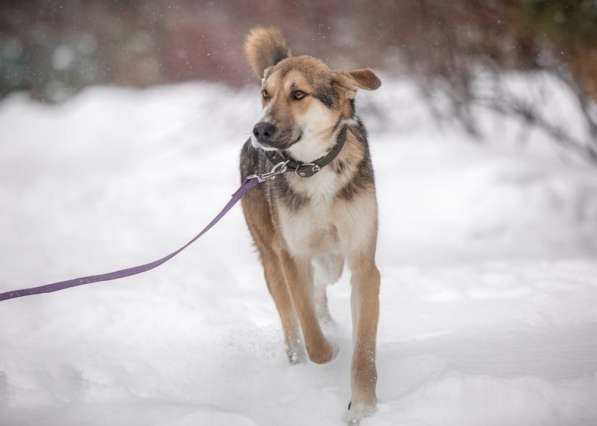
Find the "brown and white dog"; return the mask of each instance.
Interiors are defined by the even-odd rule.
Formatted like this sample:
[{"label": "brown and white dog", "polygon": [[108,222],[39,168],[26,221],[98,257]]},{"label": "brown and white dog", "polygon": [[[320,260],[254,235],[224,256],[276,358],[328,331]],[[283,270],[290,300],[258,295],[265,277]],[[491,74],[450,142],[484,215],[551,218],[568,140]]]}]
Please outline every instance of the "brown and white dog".
[{"label": "brown and white dog", "polygon": [[331,361],[335,356],[335,347],[328,342],[321,329],[320,322],[330,320],[325,286],[339,280],[345,261],[351,270],[353,331],[352,384],[347,420],[353,424],[374,410],[376,403],[376,339],[379,311],[380,274],[375,261],[378,222],[375,184],[365,128],[355,114],[354,98],[358,89],[375,90],[382,84],[370,69],[359,69],[346,72],[334,71],[321,61],[311,56],[291,56],[284,39],[278,30],[271,28],[255,28],[247,37],[245,49],[249,63],[261,82],[263,114],[253,130],[253,136],[242,147],[240,165],[242,180],[253,174],[261,174],[272,170],[272,154],[289,159],[296,164],[311,164],[342,145],[335,158],[308,177],[302,177],[297,173],[286,173],[264,183],[248,194],[242,201],[243,211],[262,263],[268,288],[274,301],[281,320],[289,362],[296,363],[305,359],[304,347],[310,359],[317,364]]}]

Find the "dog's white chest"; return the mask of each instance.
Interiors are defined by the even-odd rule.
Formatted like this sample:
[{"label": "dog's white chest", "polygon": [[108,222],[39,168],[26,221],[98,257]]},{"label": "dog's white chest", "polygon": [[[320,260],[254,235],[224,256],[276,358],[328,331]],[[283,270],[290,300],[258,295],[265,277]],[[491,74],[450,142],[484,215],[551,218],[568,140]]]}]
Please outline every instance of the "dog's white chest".
[{"label": "dog's white chest", "polygon": [[292,254],[299,255],[308,256],[331,252],[336,252],[340,251],[340,239],[339,230],[334,222],[333,218],[337,216],[338,211],[333,202],[323,200],[319,202],[311,202],[296,211],[291,211],[285,208],[281,209],[280,216],[282,233],[288,248]]},{"label": "dog's white chest", "polygon": [[298,178],[292,182],[294,190],[308,197],[309,201],[298,209],[292,209],[280,204],[279,212],[280,228],[287,246],[291,254],[299,256],[312,257],[328,253],[345,254],[362,241],[375,227],[376,206],[374,197],[363,195],[351,200],[345,200],[337,196],[341,183],[332,171],[324,170],[318,174],[308,179]]}]

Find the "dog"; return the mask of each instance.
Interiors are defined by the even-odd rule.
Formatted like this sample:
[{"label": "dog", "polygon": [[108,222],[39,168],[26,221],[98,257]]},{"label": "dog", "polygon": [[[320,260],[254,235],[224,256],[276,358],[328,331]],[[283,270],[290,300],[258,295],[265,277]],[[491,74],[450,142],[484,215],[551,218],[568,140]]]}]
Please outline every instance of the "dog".
[{"label": "dog", "polygon": [[261,83],[262,115],[241,150],[240,167],[242,181],[253,175],[261,176],[276,166],[286,172],[259,185],[242,200],[243,213],[263,267],[266,283],[280,317],[289,362],[296,363],[309,359],[316,364],[327,363],[335,357],[337,350],[324,336],[320,323],[331,320],[327,304],[326,286],[339,280],[345,263],[351,269],[353,340],[351,395],[346,420],[354,425],[376,409],[376,340],[379,312],[380,274],[375,261],[378,227],[376,189],[365,126],[355,114],[355,95],[359,89],[376,90],[382,83],[372,70],[334,71],[320,60],[310,56],[292,56],[279,29],[258,27],[252,30],[246,38],[245,51],[250,66]]}]

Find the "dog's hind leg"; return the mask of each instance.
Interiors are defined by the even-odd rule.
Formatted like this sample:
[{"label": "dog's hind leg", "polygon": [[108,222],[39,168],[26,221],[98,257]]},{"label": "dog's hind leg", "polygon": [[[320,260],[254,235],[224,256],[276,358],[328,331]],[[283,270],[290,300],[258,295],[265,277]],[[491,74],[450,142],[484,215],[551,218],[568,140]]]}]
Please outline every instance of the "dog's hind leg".
[{"label": "dog's hind leg", "polygon": [[317,257],[313,260],[314,278],[314,302],[317,315],[321,322],[326,323],[332,322],[332,318],[328,307],[327,290],[328,285],[335,283],[340,277],[342,273],[344,261],[342,256],[332,254]]}]

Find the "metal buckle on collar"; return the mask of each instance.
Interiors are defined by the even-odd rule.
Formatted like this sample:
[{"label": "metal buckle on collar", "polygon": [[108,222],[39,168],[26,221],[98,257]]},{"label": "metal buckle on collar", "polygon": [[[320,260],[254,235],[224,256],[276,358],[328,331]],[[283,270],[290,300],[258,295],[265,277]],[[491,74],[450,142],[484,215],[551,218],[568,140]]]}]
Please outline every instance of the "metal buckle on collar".
[{"label": "metal buckle on collar", "polygon": [[261,183],[273,179],[277,176],[283,174],[287,172],[287,166],[288,160],[282,161],[273,166],[273,168],[268,172],[261,174],[262,175],[255,174],[247,176],[247,179],[255,178]]},{"label": "metal buckle on collar", "polygon": [[295,170],[295,172],[298,176],[303,177],[308,177],[312,176],[321,170],[320,166],[314,163],[305,163]]}]

